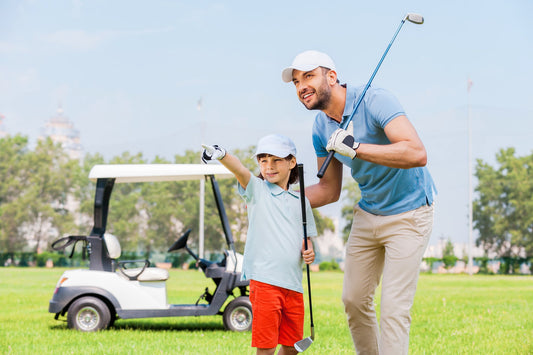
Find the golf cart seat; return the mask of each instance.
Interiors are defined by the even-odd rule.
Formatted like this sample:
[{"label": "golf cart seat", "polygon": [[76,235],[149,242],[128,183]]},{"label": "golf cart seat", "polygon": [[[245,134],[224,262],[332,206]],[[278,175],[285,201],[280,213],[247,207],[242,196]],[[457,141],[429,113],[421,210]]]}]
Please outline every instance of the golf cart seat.
[{"label": "golf cart seat", "polygon": [[[132,281],[164,281],[169,278],[169,274],[167,270],[155,267],[150,267],[150,262],[147,260],[130,260],[120,261],[116,260],[121,256],[121,249],[119,241],[114,235],[105,232],[103,239],[109,256],[113,261],[113,268],[115,272],[118,268],[118,273]],[[142,263],[143,267],[134,267]],[[129,268],[128,265],[133,266]]]}]

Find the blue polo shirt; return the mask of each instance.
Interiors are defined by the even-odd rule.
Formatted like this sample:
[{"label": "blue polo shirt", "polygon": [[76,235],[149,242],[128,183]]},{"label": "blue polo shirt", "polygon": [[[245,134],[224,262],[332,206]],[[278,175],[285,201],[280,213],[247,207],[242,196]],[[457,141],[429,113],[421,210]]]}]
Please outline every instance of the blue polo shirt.
[{"label": "blue polo shirt", "polygon": [[[359,185],[361,192],[360,207],[367,212],[377,215],[394,215],[415,209],[426,204],[432,204],[436,191],[434,183],[427,167],[419,167],[408,169],[391,168],[357,159],[351,159],[337,153],[333,156],[342,163],[351,168],[351,175]],[[383,89],[369,87],[353,118],[353,129],[350,133],[354,136],[355,141],[362,143],[377,144],[385,145],[390,143],[384,131],[385,126],[395,118],[406,114],[397,99],[390,93]],[[316,116],[313,128],[313,143],[317,157],[326,157],[328,153],[326,148],[330,135],[342,125],[320,111]],[[350,117],[358,98],[362,93],[364,86],[358,87],[347,85],[346,100],[343,116],[343,122]]]},{"label": "blue polo shirt", "polygon": [[[238,190],[246,203],[249,223],[244,255],[242,280],[254,280],[303,293],[302,281],[301,254],[303,239],[303,229],[301,207],[299,194],[290,188],[287,192],[277,185],[273,184],[252,175],[245,190],[239,183]],[[317,235],[316,227],[309,201],[306,199],[307,236],[312,237]]]}]

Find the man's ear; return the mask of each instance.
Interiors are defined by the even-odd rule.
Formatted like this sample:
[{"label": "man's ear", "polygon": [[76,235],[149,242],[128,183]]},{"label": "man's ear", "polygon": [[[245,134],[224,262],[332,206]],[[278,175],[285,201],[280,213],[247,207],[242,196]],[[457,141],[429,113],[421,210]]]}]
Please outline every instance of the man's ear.
[{"label": "man's ear", "polygon": [[335,70],[329,70],[327,73],[327,80],[329,85],[332,86],[336,84],[337,82],[337,74]]}]

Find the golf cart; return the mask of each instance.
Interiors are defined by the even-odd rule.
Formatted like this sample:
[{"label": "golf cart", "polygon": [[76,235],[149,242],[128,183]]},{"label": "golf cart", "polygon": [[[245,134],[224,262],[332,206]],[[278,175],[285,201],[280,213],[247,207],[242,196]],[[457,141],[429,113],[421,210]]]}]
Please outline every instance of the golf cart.
[{"label": "golf cart", "polygon": [[[219,165],[181,164],[127,164],[123,165],[96,165],[90,170],[89,178],[97,183],[94,204],[94,226],[89,236],[71,236],[59,239],[51,246],[56,250],[63,250],[72,244],[72,254],[77,243],[82,242],[89,257],[89,269],[81,269],[65,271],[58,281],[52,298],[49,303],[49,313],[55,313],[55,319],[67,315],[68,327],[86,332],[102,330],[112,326],[117,318],[128,319],[138,318],[222,315],[225,329],[236,331],[246,331],[251,329],[252,311],[247,289],[249,282],[240,280],[242,268],[242,255],[235,251],[233,239],[215,175],[222,178],[233,176],[227,169]],[[149,260],[119,260],[121,249],[118,239],[111,234],[106,233],[106,227],[110,197],[115,183],[127,183],[208,179],[210,180],[218,211],[229,250],[225,250],[223,259],[219,262],[213,262],[198,257],[187,245],[190,229],[169,248],[168,253],[184,249],[193,257],[207,278],[211,278],[217,287],[212,294],[207,288],[195,304],[167,304],[166,281],[170,276],[166,269],[150,266]],[[234,299],[221,309],[231,295]]]}]

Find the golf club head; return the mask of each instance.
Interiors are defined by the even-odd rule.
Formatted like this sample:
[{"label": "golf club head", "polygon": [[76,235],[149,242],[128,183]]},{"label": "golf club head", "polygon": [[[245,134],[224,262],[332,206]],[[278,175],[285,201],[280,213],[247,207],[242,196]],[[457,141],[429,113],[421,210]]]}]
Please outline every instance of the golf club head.
[{"label": "golf club head", "polygon": [[299,341],[294,344],[294,348],[299,352],[302,352],[308,349],[309,347],[313,342],[313,341],[310,336]]},{"label": "golf club head", "polygon": [[413,13],[408,13],[405,18],[407,20],[412,23],[417,24],[422,24],[424,23],[424,19],[422,15]]}]

